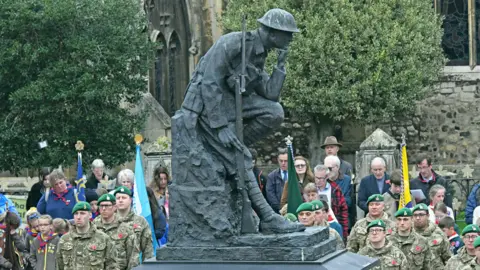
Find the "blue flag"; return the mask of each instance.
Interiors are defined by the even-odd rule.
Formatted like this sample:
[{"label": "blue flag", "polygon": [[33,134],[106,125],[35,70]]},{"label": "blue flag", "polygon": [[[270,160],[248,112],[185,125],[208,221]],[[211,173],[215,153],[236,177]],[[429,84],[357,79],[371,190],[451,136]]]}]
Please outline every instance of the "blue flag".
[{"label": "blue flag", "polygon": [[75,188],[76,189],[75,194],[77,203],[79,201],[86,201],[85,188],[87,187],[85,186],[86,180],[83,174],[82,160],[82,156],[80,152],[78,153],[77,166],[77,171],[76,184],[77,184]]},{"label": "blue flag", "polygon": [[154,253],[154,257],[156,256],[157,240],[156,240],[151,209],[149,203],[146,187],[144,179],[144,175],[142,161],[140,151],[140,145],[136,145],[136,157],[135,168],[134,175],[135,173],[134,194],[134,208],[135,213],[139,215],[144,217],[147,221],[151,229],[152,233],[153,249]]}]

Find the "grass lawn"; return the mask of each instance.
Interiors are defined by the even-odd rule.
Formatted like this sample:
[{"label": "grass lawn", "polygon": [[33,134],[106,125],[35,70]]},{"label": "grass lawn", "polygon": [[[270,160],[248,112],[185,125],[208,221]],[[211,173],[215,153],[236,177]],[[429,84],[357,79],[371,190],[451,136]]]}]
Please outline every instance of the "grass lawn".
[{"label": "grass lawn", "polygon": [[461,212],[459,212],[456,217],[456,224],[459,226],[460,230],[461,232],[466,225],[465,220],[465,212],[463,211]]}]

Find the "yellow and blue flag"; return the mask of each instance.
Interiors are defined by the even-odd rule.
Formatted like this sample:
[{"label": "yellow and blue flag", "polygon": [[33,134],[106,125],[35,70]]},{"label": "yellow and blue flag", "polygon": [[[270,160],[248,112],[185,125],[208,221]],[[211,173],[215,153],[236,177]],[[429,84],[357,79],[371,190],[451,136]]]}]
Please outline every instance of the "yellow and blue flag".
[{"label": "yellow and blue flag", "polygon": [[406,146],[405,137],[404,135],[402,139],[401,150],[401,157],[400,162],[402,174],[402,191],[400,195],[399,206],[398,210],[399,209],[406,207],[408,208],[412,208],[412,201],[410,189],[409,184],[409,176],[408,163]]},{"label": "yellow and blue flag", "polygon": [[76,190],[75,194],[77,202],[80,201],[86,201],[85,189],[86,187],[86,177],[84,177],[83,172],[82,160],[82,156],[80,152],[78,152],[77,165],[77,171],[76,184],[77,184],[75,188]]}]

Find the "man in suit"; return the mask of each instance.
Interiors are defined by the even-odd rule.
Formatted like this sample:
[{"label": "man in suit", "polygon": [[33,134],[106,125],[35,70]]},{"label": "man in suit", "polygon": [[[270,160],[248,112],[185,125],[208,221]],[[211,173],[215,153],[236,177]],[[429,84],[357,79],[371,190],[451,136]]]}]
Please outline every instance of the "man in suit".
[{"label": "man in suit", "polygon": [[360,186],[358,192],[358,205],[367,215],[368,211],[367,201],[370,196],[376,194],[383,194],[389,190],[390,184],[386,182],[390,178],[386,171],[386,164],[384,159],[380,157],[375,157],[371,162],[371,174],[361,179]]},{"label": "man in suit", "polygon": [[[342,144],[337,141],[336,137],[332,136],[328,136],[325,140],[323,145],[320,147],[325,150],[326,157],[331,155],[336,156]],[[351,177],[352,175],[352,169],[353,171],[352,165],[348,162],[342,159],[340,159],[340,164],[339,171],[340,171],[342,175],[347,175]]]},{"label": "man in suit", "polygon": [[287,170],[288,164],[288,157],[286,148],[278,152],[277,160],[280,167],[276,169],[269,174],[267,178],[266,190],[267,200],[270,205],[275,212],[279,214],[280,207],[280,203],[283,190],[285,183],[288,179],[288,174]]}]

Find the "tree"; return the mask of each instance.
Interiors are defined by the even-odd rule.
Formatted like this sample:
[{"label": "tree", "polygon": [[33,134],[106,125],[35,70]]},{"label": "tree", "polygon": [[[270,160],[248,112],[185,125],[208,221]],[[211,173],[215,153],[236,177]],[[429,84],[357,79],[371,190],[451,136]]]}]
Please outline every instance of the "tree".
[{"label": "tree", "polygon": [[[126,0],[83,1],[71,0],[53,1],[19,0],[0,0],[0,130],[0,170],[18,171],[23,168],[46,166],[70,165],[76,162],[75,142],[81,139],[85,145],[84,155],[86,163],[101,157],[107,165],[114,166],[133,159],[134,153],[133,134],[143,126],[144,118],[143,113],[134,113],[132,109],[139,101],[146,85],[144,75],[147,71],[149,46],[146,34],[142,32],[144,18],[136,1]],[[41,150],[37,143],[44,140],[48,141],[48,147]]]},{"label": "tree", "polygon": [[335,121],[354,120],[363,123],[372,123],[389,120],[395,117],[408,115],[414,112],[415,102],[422,99],[431,92],[433,84],[437,82],[445,63],[441,42],[443,34],[441,18],[435,14],[430,0],[268,0],[260,2],[252,0],[230,0],[222,18],[224,27],[227,31],[240,30],[241,14],[248,14],[250,28],[256,27],[256,18],[260,18],[268,9],[278,7],[285,9],[293,14],[301,32],[295,35],[288,55],[287,78],[282,96],[282,102],[291,112],[310,117],[314,120],[323,121],[327,119]]}]

